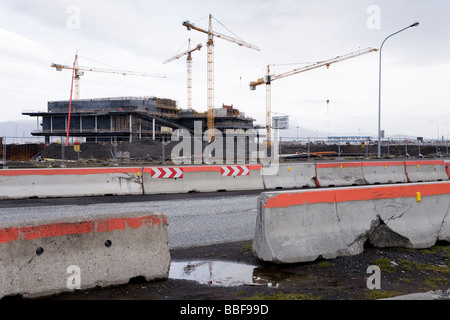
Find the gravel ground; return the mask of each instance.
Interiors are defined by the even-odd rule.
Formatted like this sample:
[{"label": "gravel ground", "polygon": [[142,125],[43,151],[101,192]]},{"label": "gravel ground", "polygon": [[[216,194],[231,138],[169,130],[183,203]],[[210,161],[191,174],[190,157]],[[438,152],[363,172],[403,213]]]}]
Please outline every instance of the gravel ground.
[{"label": "gravel ground", "polygon": [[[204,300],[286,299],[329,300],[365,300],[423,292],[441,290],[446,293],[450,286],[450,243],[441,242],[429,249],[417,250],[401,248],[378,248],[368,247],[359,255],[304,263],[280,265],[260,261],[252,253],[251,244],[254,232],[256,212],[255,207],[257,195],[249,193],[235,196],[212,194],[208,195],[160,196],[54,199],[32,199],[21,201],[0,201],[1,220],[5,222],[19,220],[24,217],[51,217],[78,214],[121,212],[146,212],[153,211],[166,213],[169,223],[169,246],[173,266],[184,263],[185,276],[179,277],[171,275],[169,279],[146,282],[139,278],[130,280],[129,284],[118,286],[81,291],[44,298],[38,300],[174,300],[181,301]],[[381,290],[368,290],[367,285],[367,267],[377,264],[381,270]],[[218,262],[225,263],[229,266],[226,279],[214,276],[222,271]],[[209,273],[201,275],[196,281],[188,277],[208,265]],[[231,286],[224,282],[238,280],[243,276],[250,280]]]},{"label": "gravel ground", "polygon": [[[195,271],[195,262],[221,262],[233,263],[234,268],[226,270],[229,278],[237,277],[240,272],[248,272],[248,266],[252,266],[251,276],[256,282],[231,286],[223,285],[223,281],[214,280],[214,272],[221,273],[212,267],[205,279],[192,280],[172,279],[146,282],[141,279],[134,279],[127,285],[76,292],[47,298],[44,300],[120,300],[124,299],[141,300],[245,300],[250,299],[263,300],[267,299],[274,300],[369,300],[422,292],[445,292],[438,297],[450,299],[450,243],[440,243],[429,249],[418,250],[401,248],[366,248],[364,252],[358,255],[305,263],[277,265],[260,261],[251,252],[251,240],[199,247],[171,250],[172,263],[179,262],[191,262],[186,269],[187,273]],[[369,265],[378,265],[381,270],[381,288],[372,290],[367,289],[367,281],[371,273],[366,273]]]}]

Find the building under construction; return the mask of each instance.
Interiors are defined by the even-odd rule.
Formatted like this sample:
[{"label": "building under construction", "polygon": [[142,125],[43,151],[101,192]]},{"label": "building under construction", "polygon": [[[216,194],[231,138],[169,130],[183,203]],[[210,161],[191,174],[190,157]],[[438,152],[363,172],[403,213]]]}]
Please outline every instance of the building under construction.
[{"label": "building under construction", "polygon": [[[114,139],[131,142],[136,139],[146,139],[150,138],[170,140],[172,131],[178,129],[185,129],[193,133],[195,121],[201,122],[203,133],[207,128],[207,112],[199,113],[194,110],[183,109],[177,108],[176,101],[169,99],[162,99],[154,97],[120,97],[116,98],[86,99],[73,100],[70,109],[70,125],[68,122],[70,101],[48,101],[48,112],[26,112],[22,115],[37,117],[42,129],[32,132],[32,136],[44,136],[46,144],[50,142],[51,137],[65,137],[69,126],[69,133],[71,137],[84,138],[88,141],[110,141]],[[214,127],[222,132],[227,129],[255,129],[254,120],[231,106],[222,105],[222,108],[215,108]]]}]

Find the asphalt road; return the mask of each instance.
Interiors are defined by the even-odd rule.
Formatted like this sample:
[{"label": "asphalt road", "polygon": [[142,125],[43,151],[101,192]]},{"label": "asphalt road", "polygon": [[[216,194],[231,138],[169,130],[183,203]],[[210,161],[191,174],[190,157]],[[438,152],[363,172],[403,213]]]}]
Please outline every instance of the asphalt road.
[{"label": "asphalt road", "polygon": [[257,201],[260,191],[242,192],[202,193],[175,195],[141,196],[119,196],[76,198],[5,200],[0,201],[0,223],[8,223],[25,220],[30,221],[75,216],[89,216],[95,214],[109,214],[114,213],[137,212],[147,213],[151,212],[165,214],[168,220],[169,249],[192,247],[253,239],[256,221],[256,215]]}]

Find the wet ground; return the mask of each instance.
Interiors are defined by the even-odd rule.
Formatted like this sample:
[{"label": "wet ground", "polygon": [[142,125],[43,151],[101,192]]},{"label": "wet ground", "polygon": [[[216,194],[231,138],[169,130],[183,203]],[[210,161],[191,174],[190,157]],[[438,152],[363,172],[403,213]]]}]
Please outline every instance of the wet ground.
[{"label": "wet ground", "polygon": [[[171,250],[172,264],[168,280],[160,280],[148,282],[139,278],[133,279],[126,285],[75,292],[46,298],[45,300],[198,300],[217,300],[276,299],[287,300],[296,299],[317,300],[368,300],[412,293],[442,290],[446,292],[450,287],[450,243],[442,242],[431,248],[418,250],[401,248],[379,248],[367,247],[362,254],[328,260],[319,260],[314,262],[280,265],[259,261],[251,252],[251,241],[245,241],[184,249]],[[373,276],[372,272],[368,273],[367,268],[372,265],[378,265],[381,271],[380,284],[381,288],[371,290],[367,288],[368,277]]]}]

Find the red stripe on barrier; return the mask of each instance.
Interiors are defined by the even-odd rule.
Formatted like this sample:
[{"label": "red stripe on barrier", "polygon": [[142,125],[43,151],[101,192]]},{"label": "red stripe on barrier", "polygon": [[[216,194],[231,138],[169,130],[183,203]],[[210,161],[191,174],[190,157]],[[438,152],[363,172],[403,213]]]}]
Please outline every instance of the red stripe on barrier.
[{"label": "red stripe on barrier", "polygon": [[19,238],[19,228],[9,228],[5,229],[0,229],[0,243],[6,243],[14,240],[18,240]]},{"label": "red stripe on barrier", "polygon": [[446,162],[445,167],[446,165],[446,172],[450,180],[450,162]]},{"label": "red stripe on barrier", "polygon": [[82,222],[78,223],[59,223],[39,226],[40,230],[40,238],[59,236],[74,234],[81,234],[90,233],[95,230],[95,226],[93,222]]},{"label": "red stripe on barrier", "polygon": [[30,240],[49,237],[53,237],[76,234],[83,234],[95,232],[108,232],[116,230],[123,230],[127,228],[136,229],[146,226],[160,225],[162,223],[167,223],[167,219],[156,215],[125,218],[116,218],[101,220],[89,221],[73,223],[60,223],[22,227],[13,227],[2,229],[0,229],[0,243],[6,243],[17,240]]},{"label": "red stripe on barrier", "polygon": [[404,166],[404,161],[389,161],[385,162],[363,162],[363,167],[376,166]]},{"label": "red stripe on barrier", "polygon": [[405,161],[405,165],[407,166],[426,165],[443,165],[445,164],[444,160],[426,160],[424,161],[419,160],[415,161]]},{"label": "red stripe on barrier", "polygon": [[450,183],[441,183],[437,184],[403,185],[394,186],[372,187],[364,187],[348,188],[313,191],[306,191],[298,193],[283,193],[267,200],[264,208],[281,208],[305,204],[330,203],[334,203],[366,200],[389,199],[408,197],[416,198],[417,192],[420,192],[422,197],[445,194],[450,194]]},{"label": "red stripe on barrier", "polygon": [[127,225],[125,219],[109,219],[105,220],[98,220],[97,223],[97,232],[108,232],[116,230],[122,230],[126,229]]},{"label": "red stripe on barrier", "polygon": [[333,168],[340,167],[342,166],[343,168],[352,167],[361,167],[363,163],[359,162],[343,162],[341,163],[318,163],[316,164],[316,168]]},{"label": "red stripe on barrier", "polygon": [[32,226],[30,227],[24,227],[20,228],[20,230],[21,238],[24,240],[32,240],[40,237],[40,226]]},{"label": "red stripe on barrier", "polygon": [[85,175],[94,174],[117,173],[136,173],[141,172],[141,168],[60,168],[62,169],[56,168],[58,169],[14,169],[0,170],[0,176],[12,176],[35,175]]}]

